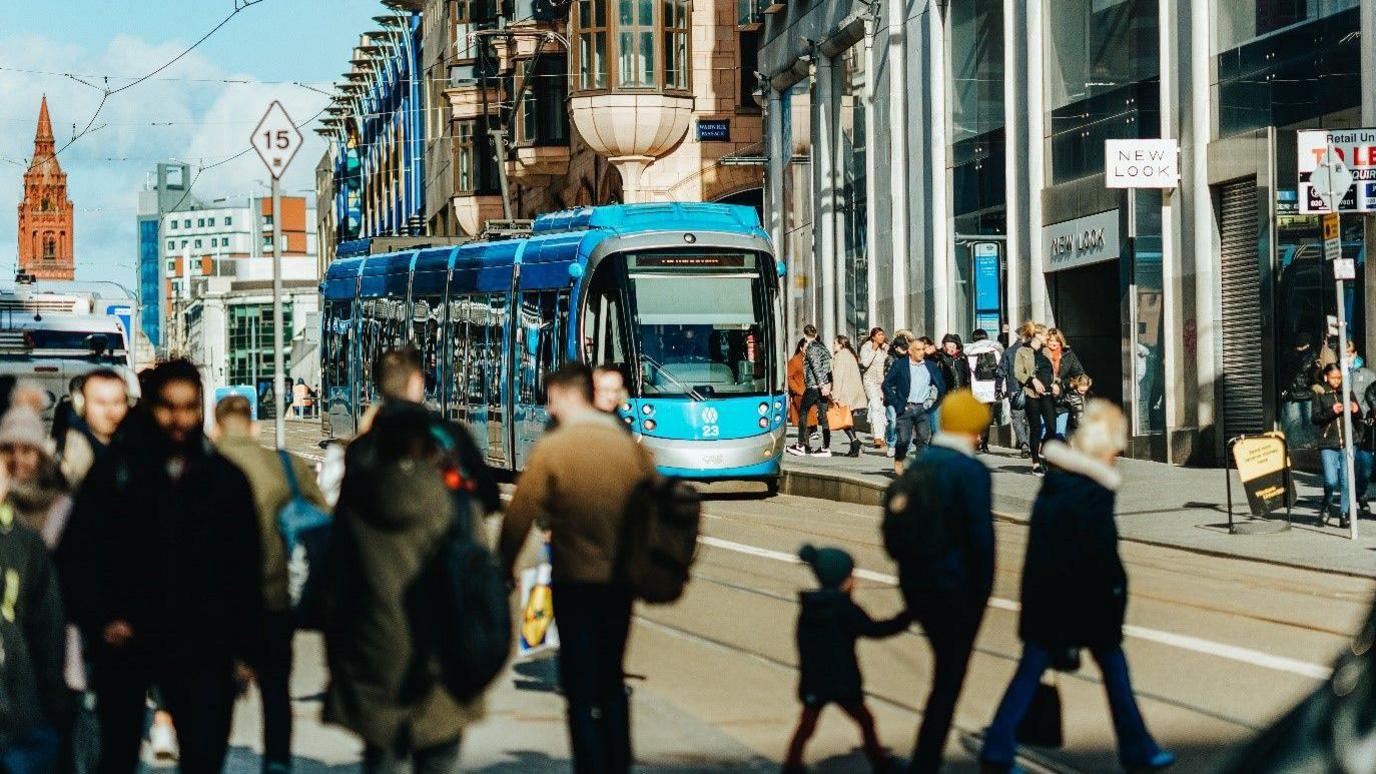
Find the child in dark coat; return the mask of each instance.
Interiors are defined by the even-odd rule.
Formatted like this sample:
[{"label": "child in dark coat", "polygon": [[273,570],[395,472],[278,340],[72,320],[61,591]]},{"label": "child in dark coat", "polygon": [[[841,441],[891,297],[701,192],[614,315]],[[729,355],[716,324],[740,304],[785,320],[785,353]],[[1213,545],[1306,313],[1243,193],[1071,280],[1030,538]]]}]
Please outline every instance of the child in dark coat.
[{"label": "child in dark coat", "polygon": [[854,582],[852,556],[840,549],[804,545],[798,554],[813,570],[822,588],[800,593],[801,606],[797,627],[797,641],[800,659],[799,697],[803,705],[800,720],[791,740],[783,772],[802,772],[802,750],[815,731],[820,712],[829,704],[836,704],[860,726],[866,755],[876,771],[886,771],[892,766],[888,753],[879,743],[873,717],[864,702],[863,681],[856,654],[856,642],[859,637],[884,638],[903,632],[912,620],[906,612],[887,620],[875,621],[851,598]]}]

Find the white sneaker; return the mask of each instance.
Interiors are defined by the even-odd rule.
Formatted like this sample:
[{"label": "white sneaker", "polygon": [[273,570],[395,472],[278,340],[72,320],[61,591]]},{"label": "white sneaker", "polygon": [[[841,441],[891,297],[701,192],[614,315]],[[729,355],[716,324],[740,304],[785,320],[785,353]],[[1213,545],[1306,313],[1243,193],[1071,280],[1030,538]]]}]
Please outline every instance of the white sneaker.
[{"label": "white sneaker", "polygon": [[155,761],[176,761],[179,757],[176,738],[172,727],[162,724],[154,724],[150,727],[149,736],[149,744]]},{"label": "white sneaker", "polygon": [[796,445],[792,445],[787,447],[786,448],[786,452],[791,455],[798,456],[805,456],[810,452],[804,447]]},{"label": "white sneaker", "polygon": [[809,452],[807,456],[816,457],[828,458],[833,456],[831,450],[823,448],[816,451]]},{"label": "white sneaker", "polygon": [[891,458],[895,457],[895,449],[891,444],[887,449],[885,453],[887,458]]}]

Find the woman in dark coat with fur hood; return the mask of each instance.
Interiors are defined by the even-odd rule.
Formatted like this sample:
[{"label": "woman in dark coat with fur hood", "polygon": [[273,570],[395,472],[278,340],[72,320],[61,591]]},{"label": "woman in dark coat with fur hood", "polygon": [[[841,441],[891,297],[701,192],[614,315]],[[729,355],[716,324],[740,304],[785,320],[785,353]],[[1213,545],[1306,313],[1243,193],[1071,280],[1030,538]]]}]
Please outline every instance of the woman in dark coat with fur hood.
[{"label": "woman in dark coat with fur hood", "polygon": [[1052,666],[1067,667],[1077,662],[1079,649],[1088,649],[1100,666],[1118,740],[1120,761],[1128,771],[1155,771],[1173,765],[1175,756],[1159,747],[1146,728],[1134,696],[1121,643],[1127,596],[1127,578],[1117,547],[1118,537],[1114,520],[1115,492],[1122,480],[1113,463],[1127,442],[1127,423],[1122,411],[1108,401],[1092,400],[1086,408],[1083,423],[1069,446],[1059,441],[1048,442],[1043,453],[1051,466],[1033,507],[1023,576],[1019,633],[1025,645],[1017,671],[986,734],[981,760],[990,769],[1008,769],[1014,760],[1016,730],[1031,701],[1043,671]]}]

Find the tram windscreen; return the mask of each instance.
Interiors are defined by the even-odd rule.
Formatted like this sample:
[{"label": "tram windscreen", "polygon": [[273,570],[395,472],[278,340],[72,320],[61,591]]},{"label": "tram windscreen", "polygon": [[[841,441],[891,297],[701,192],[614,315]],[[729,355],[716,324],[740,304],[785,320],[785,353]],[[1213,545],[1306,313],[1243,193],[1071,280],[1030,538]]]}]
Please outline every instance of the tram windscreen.
[{"label": "tram windscreen", "polygon": [[731,255],[725,256],[675,256],[672,261],[650,256],[635,256],[628,266],[640,360],[641,381],[645,395],[734,396],[767,394],[771,388],[769,355],[772,349],[769,299],[752,256]]}]

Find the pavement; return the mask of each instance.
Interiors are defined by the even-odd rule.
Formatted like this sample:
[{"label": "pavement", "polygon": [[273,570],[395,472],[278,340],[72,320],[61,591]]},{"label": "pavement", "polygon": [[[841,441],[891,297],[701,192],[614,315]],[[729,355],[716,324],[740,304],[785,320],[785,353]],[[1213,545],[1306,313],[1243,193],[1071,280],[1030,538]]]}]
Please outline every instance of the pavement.
[{"label": "pavement", "polygon": [[[1230,557],[1376,579],[1376,519],[1360,519],[1358,540],[1350,541],[1348,530],[1318,524],[1317,503],[1321,495],[1321,480],[1313,474],[1295,472],[1298,496],[1289,529],[1271,534],[1233,534],[1229,533],[1225,470],[1192,468],[1124,458],[1118,462],[1125,481],[1117,496],[1118,528],[1122,539],[1191,551],[1211,556]],[[857,459],[840,456],[817,458],[784,456],[784,493],[874,505],[892,480],[892,459],[869,447]],[[1025,524],[1042,479],[1031,473],[1031,463],[1012,450],[996,448],[980,457],[992,471],[994,506],[1001,518]],[[1247,522],[1247,503],[1236,472],[1231,472],[1235,523]],[[1286,518],[1283,511],[1272,514],[1282,525]],[[834,438],[838,449],[845,445]]]}]

